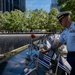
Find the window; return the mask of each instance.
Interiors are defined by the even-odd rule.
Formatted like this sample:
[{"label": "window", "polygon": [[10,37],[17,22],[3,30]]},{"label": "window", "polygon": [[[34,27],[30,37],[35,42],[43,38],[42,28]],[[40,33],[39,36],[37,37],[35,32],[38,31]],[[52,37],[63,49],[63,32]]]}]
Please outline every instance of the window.
[{"label": "window", "polygon": [[3,11],[3,0],[0,0],[0,11]]}]

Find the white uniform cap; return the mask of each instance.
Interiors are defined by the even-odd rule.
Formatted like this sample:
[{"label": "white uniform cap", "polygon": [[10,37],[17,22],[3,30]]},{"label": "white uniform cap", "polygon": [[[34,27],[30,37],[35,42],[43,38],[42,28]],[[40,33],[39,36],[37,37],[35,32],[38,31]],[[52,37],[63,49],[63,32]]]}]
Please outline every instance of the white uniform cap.
[{"label": "white uniform cap", "polygon": [[59,20],[65,17],[66,16],[70,15],[72,13],[69,11],[63,11],[65,12],[60,12],[57,16],[58,20]]}]

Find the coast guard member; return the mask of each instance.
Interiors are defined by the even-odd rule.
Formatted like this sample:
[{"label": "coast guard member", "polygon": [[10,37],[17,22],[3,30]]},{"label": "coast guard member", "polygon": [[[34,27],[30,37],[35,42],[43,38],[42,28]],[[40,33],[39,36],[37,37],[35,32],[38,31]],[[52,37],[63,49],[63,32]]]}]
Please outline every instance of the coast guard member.
[{"label": "coast guard member", "polygon": [[72,67],[71,74],[69,75],[75,75],[75,22],[72,21],[70,17],[71,12],[69,11],[63,11],[65,12],[60,12],[57,16],[58,19],[60,24],[65,28],[61,34],[60,37],[57,47],[58,48],[59,47],[64,43],[66,43],[67,49],[68,51],[67,60],[71,66]]}]

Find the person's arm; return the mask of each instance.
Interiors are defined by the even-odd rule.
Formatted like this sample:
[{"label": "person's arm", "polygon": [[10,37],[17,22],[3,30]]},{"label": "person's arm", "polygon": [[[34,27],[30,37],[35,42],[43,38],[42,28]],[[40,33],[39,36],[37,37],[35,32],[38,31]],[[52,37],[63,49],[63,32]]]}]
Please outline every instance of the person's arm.
[{"label": "person's arm", "polygon": [[[51,48],[54,50],[58,49],[63,43],[57,42],[59,43],[57,43]],[[47,49],[47,50],[43,48],[41,50],[42,53],[46,53],[50,51],[50,49]]]},{"label": "person's arm", "polygon": [[53,51],[57,51],[58,49],[63,43],[57,42],[59,43],[54,44],[51,48]]}]

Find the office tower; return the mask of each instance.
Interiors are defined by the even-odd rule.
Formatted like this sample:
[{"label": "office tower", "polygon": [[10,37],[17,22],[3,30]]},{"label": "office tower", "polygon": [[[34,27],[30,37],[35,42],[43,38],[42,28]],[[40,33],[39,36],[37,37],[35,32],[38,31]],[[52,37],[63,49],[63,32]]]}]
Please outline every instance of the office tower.
[{"label": "office tower", "polygon": [[58,1],[56,0],[51,0],[51,10],[53,7],[58,9],[59,11],[60,9],[61,8],[57,5],[58,3]]},{"label": "office tower", "polygon": [[27,0],[0,0],[0,12],[2,9],[3,12],[8,11],[10,12],[11,11],[15,9],[16,9],[20,10],[24,12],[26,9],[26,2],[25,1]]},{"label": "office tower", "polygon": [[4,11],[3,10],[3,0],[0,0],[0,12]]},{"label": "office tower", "polygon": [[18,9],[22,11],[25,11],[25,7],[26,3],[25,5],[25,0],[13,0],[14,5],[13,3],[13,9]]}]

